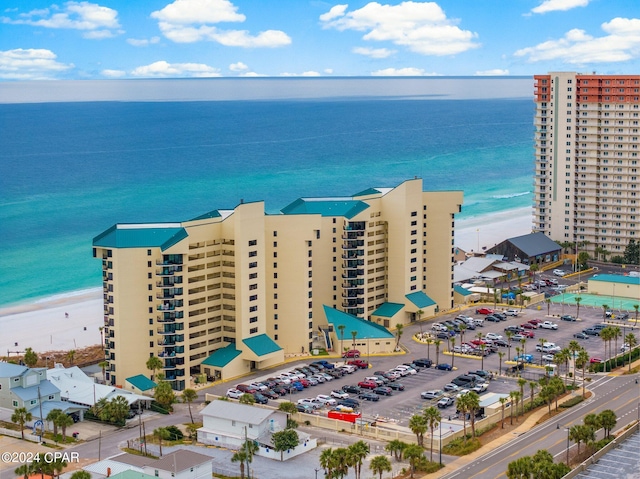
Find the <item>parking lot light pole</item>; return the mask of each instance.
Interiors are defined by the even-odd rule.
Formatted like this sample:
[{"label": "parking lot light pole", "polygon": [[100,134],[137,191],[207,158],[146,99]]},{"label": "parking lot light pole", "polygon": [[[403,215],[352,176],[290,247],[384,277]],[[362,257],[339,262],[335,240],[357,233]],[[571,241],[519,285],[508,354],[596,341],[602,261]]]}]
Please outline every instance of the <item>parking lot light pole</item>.
[{"label": "parking lot light pole", "polygon": [[439,423],[439,463],[441,467],[442,465],[442,419]]},{"label": "parking lot light pole", "polygon": [[566,457],[566,461],[568,467],[569,465],[569,450],[570,434],[570,430],[568,427],[564,429],[567,431],[567,442]]}]

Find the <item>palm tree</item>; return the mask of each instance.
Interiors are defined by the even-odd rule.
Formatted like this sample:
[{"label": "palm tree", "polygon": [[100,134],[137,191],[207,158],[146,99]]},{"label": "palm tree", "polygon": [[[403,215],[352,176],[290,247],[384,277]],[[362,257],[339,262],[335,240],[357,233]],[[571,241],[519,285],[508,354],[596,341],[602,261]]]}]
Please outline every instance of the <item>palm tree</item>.
[{"label": "palm tree", "polygon": [[582,369],[583,386],[582,390],[582,394],[583,398],[586,397],[585,392],[586,383],[585,378],[585,370],[587,365],[589,361],[589,356],[586,350],[581,349],[578,353],[575,359],[576,365]]},{"label": "palm tree", "polygon": [[69,361],[70,362],[70,366],[73,366],[73,364],[76,352],[75,350],[69,350],[67,354],[67,358]]},{"label": "palm tree", "polygon": [[423,446],[424,433],[427,431],[427,424],[425,416],[420,414],[414,414],[410,419],[409,424],[409,428],[416,436],[418,445]]},{"label": "palm tree", "polygon": [[156,376],[157,371],[161,369],[164,365],[162,361],[158,357],[154,356],[151,356],[146,362],[146,366],[151,372],[152,370],[152,375],[151,380],[154,381]]},{"label": "palm tree", "polygon": [[413,444],[409,444],[405,449],[405,458],[409,461],[411,470],[410,477],[413,478],[416,466],[420,459],[424,456],[424,452],[421,446]]},{"label": "palm tree", "polygon": [[503,358],[505,354],[504,352],[498,352],[499,362],[499,373],[501,376],[502,372],[502,364]]},{"label": "palm tree", "polygon": [[423,333],[423,332],[421,320],[421,315],[424,314],[424,311],[420,309],[416,310],[417,320],[419,323],[420,328],[420,332],[421,338]]},{"label": "palm tree", "polygon": [[538,342],[541,348],[540,351],[541,356],[540,359],[540,365],[544,364],[543,363],[543,358],[544,352],[542,348],[546,342],[547,342],[545,338],[540,338],[539,337]]},{"label": "palm tree", "polygon": [[547,305],[547,316],[550,316],[550,310],[551,300],[552,299],[548,298],[544,300]]},{"label": "palm tree", "polygon": [[97,365],[101,368],[102,372],[103,382],[106,383],[106,369],[109,365],[110,364],[106,361],[102,361]]},{"label": "palm tree", "polygon": [[196,391],[188,388],[188,389],[183,390],[182,395],[182,401],[183,403],[187,403],[189,411],[191,421],[192,425],[194,422],[191,409],[191,403],[197,399],[198,395]]},{"label": "palm tree", "polygon": [[[605,373],[607,370],[607,365],[609,362],[607,359],[607,342],[611,340],[613,334],[612,329],[609,325],[600,331],[600,338],[602,339],[604,346],[605,368]],[[609,351],[609,356],[611,355],[611,351]],[[609,363],[609,372],[611,369]]]},{"label": "palm tree", "polygon": [[[391,472],[392,470],[391,464],[388,458],[382,455],[379,455],[372,458],[371,462],[369,467],[372,472],[379,475],[379,479],[382,479],[383,472]],[[329,475],[325,477],[330,477]]]},{"label": "palm tree", "polygon": [[521,395],[519,391],[514,391],[513,397],[515,402],[516,410],[516,422],[518,422],[518,414],[519,416],[518,409],[518,403],[520,399]]},{"label": "palm tree", "polygon": [[464,335],[467,329],[467,327],[465,324],[461,324],[460,326],[459,324],[460,336],[460,342],[461,344],[464,343]]},{"label": "palm tree", "polygon": [[452,369],[454,365],[455,353],[454,348],[455,350],[455,342],[456,344],[455,338],[451,338],[450,341],[451,362]]},{"label": "palm tree", "polygon": [[617,344],[618,338],[621,338],[623,334],[619,326],[616,326],[612,327],[612,337],[614,340],[615,347],[614,351],[617,353],[618,352],[618,348]]},{"label": "palm tree", "polygon": [[51,422],[53,425],[53,432],[55,438],[58,434],[58,426],[57,419],[60,414],[64,414],[62,410],[60,409],[52,409],[47,415],[45,419],[47,422]]},{"label": "palm tree", "polygon": [[520,389],[520,398],[522,414],[524,414],[524,387],[527,383],[527,379],[526,381],[525,379],[520,377],[517,381],[518,385]]},{"label": "palm tree", "polygon": [[91,475],[89,472],[82,470],[78,470],[72,474],[70,479],[91,479]]},{"label": "palm tree", "polygon": [[636,304],[634,304],[633,307],[635,311],[635,322],[637,326],[638,321],[638,317],[640,306],[640,305]]},{"label": "palm tree", "polygon": [[426,339],[427,347],[427,358],[430,359],[430,344],[432,344],[434,342],[432,338],[430,337]]},{"label": "palm tree", "polygon": [[27,411],[27,409],[23,407],[19,408],[16,408],[13,413],[11,417],[11,421],[19,425],[20,427],[22,438],[24,441],[24,427],[25,423],[30,422],[33,417],[31,413]]},{"label": "palm tree", "polygon": [[385,450],[386,450],[395,457],[396,461],[402,460],[404,448],[405,448],[407,444],[397,439],[393,439],[385,446]]},{"label": "palm tree", "polygon": [[609,309],[609,305],[605,304],[602,304],[603,312],[603,319],[606,319],[606,313]]},{"label": "palm tree", "polygon": [[521,348],[523,356],[525,353],[526,355],[526,339],[524,338],[520,340]]},{"label": "palm tree", "polygon": [[241,449],[235,452],[231,458],[231,462],[239,462],[240,466],[240,475],[241,479],[244,479],[245,467],[245,462],[247,458],[247,454],[245,450]]},{"label": "palm tree", "polygon": [[467,396],[467,405],[470,415],[471,424],[472,432],[472,437],[476,437],[475,425],[476,413],[480,408],[480,402],[479,395],[473,391],[468,392],[463,396]]},{"label": "palm tree", "polygon": [[436,365],[439,364],[439,352],[440,344],[443,342],[439,339],[434,340],[434,342],[436,349]]},{"label": "palm tree", "polygon": [[350,461],[353,467],[356,474],[356,479],[360,479],[361,475],[362,464],[364,460],[370,452],[369,444],[361,440],[352,444],[348,447],[348,451],[351,461]]},{"label": "palm tree", "polygon": [[575,363],[576,353],[581,349],[581,345],[575,340],[571,340],[568,345],[567,349],[569,350],[571,357],[574,361],[573,362],[573,384],[575,387],[575,369],[576,365]]},{"label": "palm tree", "polygon": [[530,410],[533,410],[534,400],[534,396],[536,386],[537,388],[537,383],[534,381],[529,381],[530,393]]},{"label": "palm tree", "polygon": [[436,427],[440,424],[442,418],[440,413],[437,408],[432,406],[425,409],[424,414],[425,420],[426,418],[426,423],[430,431],[431,440],[430,447],[430,461],[433,462],[433,449],[434,431]]},{"label": "palm tree", "polygon": [[505,405],[508,399],[505,397],[501,397],[500,396],[499,401],[501,405],[502,414],[501,427],[502,428],[504,428],[504,423]]},{"label": "palm tree", "polygon": [[396,325],[396,343],[395,350],[398,350],[401,337],[403,333],[403,325],[399,323],[397,324]]},{"label": "palm tree", "polygon": [[325,471],[325,478],[333,478],[333,460],[332,462],[333,448],[329,448],[322,451],[319,459],[320,465]]},{"label": "palm tree", "polygon": [[15,469],[14,472],[17,476],[21,476],[25,479],[28,479],[29,477],[33,472],[32,463],[25,463]]},{"label": "palm tree", "polygon": [[340,335],[340,354],[342,355],[344,352],[343,343],[344,335],[344,331],[346,327],[345,325],[341,324],[340,323],[337,327],[338,330]]},{"label": "palm tree", "polygon": [[64,414],[59,415],[56,420],[57,425],[61,428],[62,436],[62,442],[65,443],[66,441],[66,433],[67,427],[72,426],[74,423],[73,419],[69,415],[62,413]]},{"label": "palm tree", "polygon": [[625,343],[628,347],[629,351],[629,371],[631,371],[631,350],[638,344],[637,339],[633,333],[628,333],[625,337]]},{"label": "palm tree", "polygon": [[355,350],[356,348],[356,341],[357,333],[359,333],[355,330],[352,330],[350,333],[352,337],[352,349]]},{"label": "palm tree", "polygon": [[153,432],[153,436],[158,438],[159,442],[159,453],[161,457],[162,455],[162,439],[167,437],[168,436],[168,432],[166,428],[164,427],[158,427],[160,428],[156,428]]},{"label": "palm tree", "polygon": [[348,472],[349,464],[349,456],[347,448],[338,448],[333,451],[330,460],[333,471],[333,476],[337,479],[342,479]]},{"label": "palm tree", "polygon": [[576,296],[574,300],[575,300],[577,308],[576,315],[577,320],[579,317],[580,302],[582,301],[582,297],[580,296]]},{"label": "palm tree", "polygon": [[507,331],[505,334],[508,342],[508,361],[510,361],[510,355],[512,339],[514,335],[515,334],[511,331]]},{"label": "palm tree", "polygon": [[[511,400],[510,409],[510,424],[513,425],[513,420],[514,404],[516,397],[517,391],[510,391],[509,394]],[[517,404],[516,402],[516,406],[517,408]]]},{"label": "palm tree", "polygon": [[484,370],[484,362],[485,352],[487,347],[486,344],[480,344],[481,356],[481,369]]},{"label": "palm tree", "polygon": [[468,400],[466,399],[468,392],[459,396],[456,401],[456,407],[459,412],[463,418],[463,425],[464,437],[465,442],[467,440],[466,427],[466,415],[469,409],[468,404]]}]

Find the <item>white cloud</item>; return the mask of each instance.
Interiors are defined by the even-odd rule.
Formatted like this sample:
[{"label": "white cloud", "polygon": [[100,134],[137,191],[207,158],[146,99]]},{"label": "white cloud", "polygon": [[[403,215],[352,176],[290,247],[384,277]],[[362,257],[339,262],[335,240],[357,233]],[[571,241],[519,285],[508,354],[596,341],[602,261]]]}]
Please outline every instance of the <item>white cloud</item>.
[{"label": "white cloud", "polygon": [[1,18],[3,23],[22,24],[45,28],[60,29],[71,29],[84,31],[83,37],[90,39],[100,39],[112,37],[122,32],[117,16],[118,11],[94,3],[69,1],[65,3],[61,9],[55,5],[48,9],[33,10],[19,15],[20,19],[13,19],[6,17]]},{"label": "white cloud", "polygon": [[126,75],[126,72],[122,70],[106,69],[100,72],[102,76],[108,77],[111,78],[118,78],[122,77]]},{"label": "white cloud", "polygon": [[342,5],[336,5],[330,9],[330,11],[322,15],[318,18],[323,22],[328,22],[334,19],[339,17],[344,16],[345,12],[348,7],[348,4],[344,4]]},{"label": "white cloud", "polygon": [[322,71],[326,74],[333,74],[333,69],[329,68],[325,69]]},{"label": "white cloud", "polygon": [[148,39],[138,39],[130,38],[126,40],[130,45],[138,47],[145,47],[151,44],[155,44],[159,43],[160,39],[158,36],[154,36]]},{"label": "white cloud", "polygon": [[315,77],[320,76],[322,75],[318,72],[314,71],[305,71],[307,72],[299,73],[282,72],[279,76],[288,77]]},{"label": "white cloud", "polygon": [[406,67],[399,69],[393,68],[389,68],[375,71],[370,73],[373,76],[438,76],[441,74],[435,73],[430,73],[426,72],[422,69],[413,67]]},{"label": "white cloud", "polygon": [[245,71],[249,69],[247,65],[242,62],[238,62],[229,65],[229,70],[236,72]]},{"label": "white cloud", "polygon": [[538,6],[532,9],[531,12],[540,14],[549,12],[554,11],[566,11],[578,7],[584,7],[589,4],[590,0],[543,0],[543,2]]},{"label": "white cloud", "polygon": [[364,32],[363,39],[373,41],[389,41],[396,45],[405,47],[414,52],[425,55],[451,55],[479,47],[475,40],[478,34],[458,28],[456,19],[449,19],[439,5],[433,2],[421,2],[406,1],[396,5],[385,5],[375,2],[371,2],[359,9],[347,13],[345,8],[337,11],[335,6],[329,13],[320,16],[324,28],[333,28],[340,31],[349,30]]},{"label": "white cloud", "polygon": [[266,74],[262,74],[255,72],[245,72],[238,75],[241,77],[264,77],[268,76]]},{"label": "white cloud", "polygon": [[620,62],[640,57],[640,19],[635,18],[631,19],[618,17],[602,24],[601,28],[607,35],[600,37],[594,37],[579,29],[573,29],[567,32],[564,37],[556,40],[550,40],[531,47],[524,48],[516,51],[514,55],[518,57],[527,57],[529,62],[550,61],[561,61],[565,63],[581,65],[592,63],[601,63]]},{"label": "white cloud", "polygon": [[505,76],[509,75],[509,70],[507,69],[489,69],[491,70],[476,71],[474,75],[477,76]]},{"label": "white cloud", "polygon": [[371,58],[379,59],[386,58],[395,53],[396,51],[385,48],[381,48],[377,49],[365,47],[354,47],[351,52],[358,54],[370,57]]},{"label": "white cloud", "polygon": [[55,61],[57,57],[52,51],[45,49],[12,49],[14,50],[0,51],[0,78],[14,80],[29,80],[50,79],[54,78],[57,73],[73,68],[74,64],[66,64]]},{"label": "white cloud", "polygon": [[256,48],[260,47],[273,48],[291,44],[291,38],[284,32],[277,30],[267,30],[254,35],[246,30],[224,30],[217,28],[214,24],[225,22],[245,22],[246,16],[237,12],[238,8],[228,0],[176,0],[161,10],[153,12],[150,16],[157,19],[159,28],[165,37],[177,43],[191,43],[201,41],[214,41],[226,46],[231,46],[247,48]]},{"label": "white cloud", "polygon": [[206,64],[196,63],[175,63],[171,64],[165,61],[158,61],[149,65],[137,67],[130,73],[134,76],[145,77],[217,77],[221,76],[219,70]]}]

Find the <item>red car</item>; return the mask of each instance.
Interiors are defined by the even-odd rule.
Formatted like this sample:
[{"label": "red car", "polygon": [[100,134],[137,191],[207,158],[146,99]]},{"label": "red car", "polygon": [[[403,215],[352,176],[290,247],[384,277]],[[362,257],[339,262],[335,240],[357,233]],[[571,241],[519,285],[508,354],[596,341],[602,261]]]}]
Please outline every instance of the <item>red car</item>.
[{"label": "red car", "polygon": [[472,344],[478,346],[484,344],[487,342],[481,339],[475,339],[469,342]]},{"label": "red car", "polygon": [[378,385],[376,382],[368,380],[366,380],[358,383],[358,387],[366,389],[370,389],[372,390],[379,386]]},{"label": "red car", "polygon": [[535,324],[529,323],[525,323],[521,325],[522,328],[531,330],[532,329],[537,329],[538,326]]},{"label": "red car", "polygon": [[244,393],[252,394],[256,392],[257,392],[255,388],[249,386],[249,385],[244,384],[240,384],[236,386],[236,389]]},{"label": "red car", "polygon": [[360,357],[360,351],[355,349],[352,349],[347,351],[341,356],[344,358],[356,358]]},{"label": "red car", "polygon": [[304,388],[306,388],[310,386],[310,382],[307,379],[304,378],[296,380],[302,384]]},{"label": "red car", "polygon": [[537,325],[543,321],[540,319],[532,319],[527,322],[533,324]]},{"label": "red car", "polygon": [[348,360],[347,363],[348,365],[352,365],[357,367],[361,369],[365,369],[369,367],[369,363],[366,361],[359,359]]},{"label": "red car", "polygon": [[528,338],[534,338],[535,336],[534,332],[529,330],[525,330],[519,333]]},{"label": "red car", "polygon": [[593,357],[589,359],[591,364],[603,363],[603,360],[601,358]]},{"label": "red car", "polygon": [[494,312],[494,310],[484,307],[483,307],[476,310],[476,314],[482,314],[486,315],[493,314]]}]

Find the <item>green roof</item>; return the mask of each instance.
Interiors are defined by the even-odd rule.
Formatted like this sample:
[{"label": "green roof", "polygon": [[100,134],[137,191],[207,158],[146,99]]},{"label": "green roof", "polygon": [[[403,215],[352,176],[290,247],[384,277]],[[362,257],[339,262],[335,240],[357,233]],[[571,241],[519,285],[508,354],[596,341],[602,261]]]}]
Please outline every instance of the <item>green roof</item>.
[{"label": "green roof", "polygon": [[156,387],[156,383],[145,376],[141,374],[134,376],[124,379],[128,382],[141,391],[146,391],[152,389]]},{"label": "green roof", "polygon": [[214,218],[219,218],[222,216],[219,211],[220,210],[213,210],[196,217],[189,221],[191,221]]},{"label": "green roof", "polygon": [[380,191],[374,188],[369,188],[353,195],[355,197],[365,196],[376,195],[381,193]]},{"label": "green roof", "polygon": [[588,279],[592,281],[613,282],[618,283],[636,285],[640,284],[640,277],[636,277],[628,276],[613,274],[597,274]]},{"label": "green roof", "polygon": [[218,349],[212,354],[200,363],[209,366],[222,368],[229,364],[234,359],[241,354],[241,351],[237,350],[233,342],[225,347]]},{"label": "green roof", "polygon": [[116,224],[97,236],[93,240],[93,246],[113,248],[130,248],[153,247],[159,247],[164,250],[175,244],[188,236],[186,230],[182,227],[175,224],[171,226],[131,225]]},{"label": "green roof", "polygon": [[261,334],[250,338],[243,339],[243,343],[248,347],[258,356],[262,356],[281,350],[282,348],[266,334]]},{"label": "green roof", "polygon": [[392,317],[404,307],[404,304],[397,303],[385,302],[377,309],[372,313],[373,316]]},{"label": "green roof", "polygon": [[369,205],[361,201],[348,198],[300,198],[281,210],[282,214],[318,214],[328,217],[340,216],[341,217],[352,218],[369,207]]},{"label": "green roof", "polygon": [[459,285],[454,285],[454,292],[459,294],[463,296],[465,296],[473,294],[472,292],[467,289],[466,289]]},{"label": "green roof", "polygon": [[417,292],[405,295],[405,297],[417,307],[419,308],[423,308],[435,305],[436,303],[422,291]]},{"label": "green roof", "polygon": [[356,339],[379,339],[394,338],[394,335],[382,326],[370,321],[364,320],[325,305],[323,305],[324,311],[328,322],[334,326],[334,331],[339,335],[338,325],[345,325],[344,333],[344,337],[351,338],[351,332],[356,330]]}]

